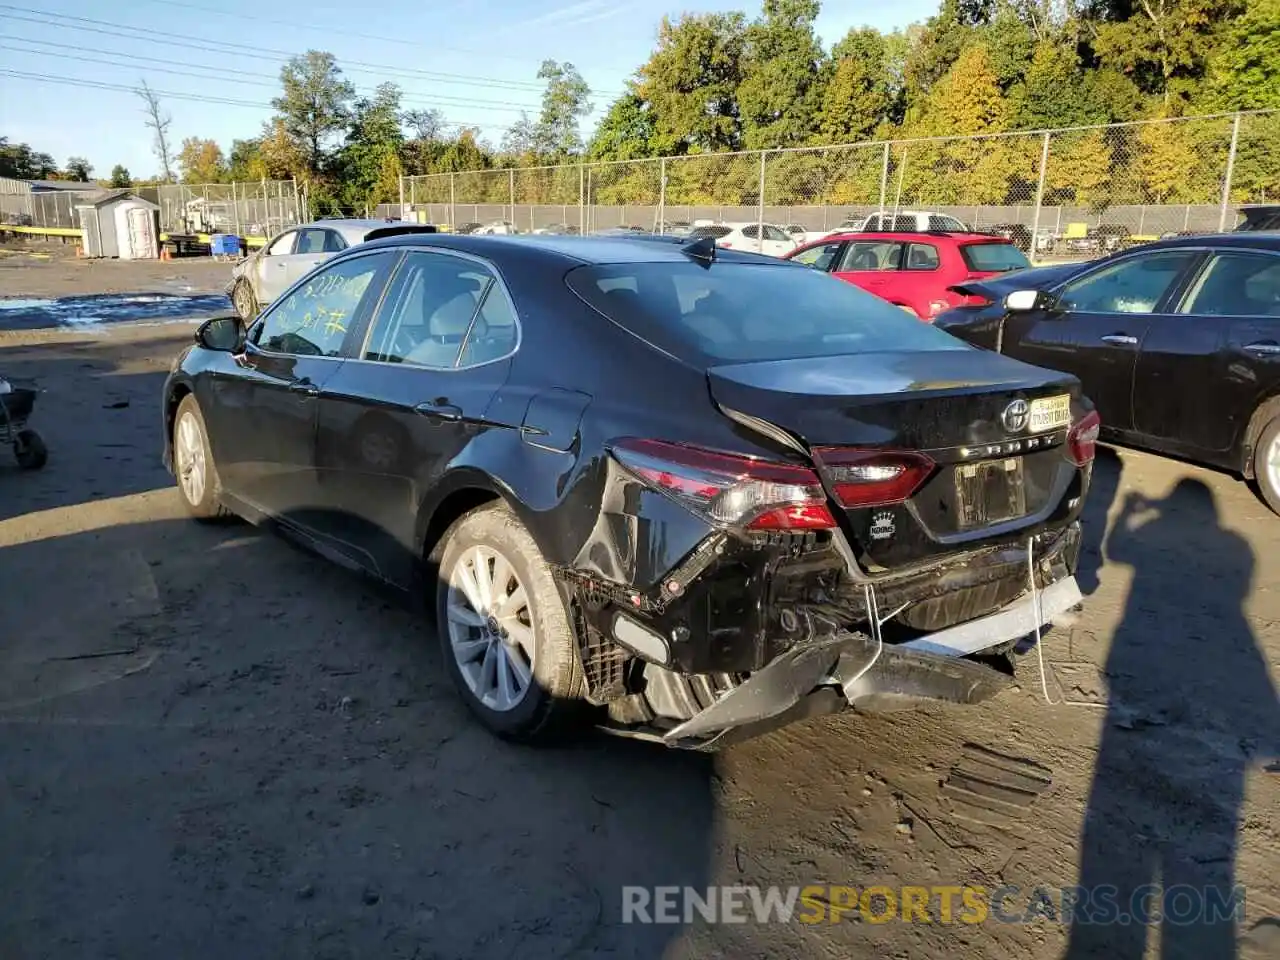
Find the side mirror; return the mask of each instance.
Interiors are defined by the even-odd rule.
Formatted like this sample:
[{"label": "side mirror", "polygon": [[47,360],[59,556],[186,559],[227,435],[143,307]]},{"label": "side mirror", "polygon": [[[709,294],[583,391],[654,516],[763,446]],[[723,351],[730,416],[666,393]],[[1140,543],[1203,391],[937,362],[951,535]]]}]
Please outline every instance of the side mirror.
[{"label": "side mirror", "polygon": [[208,350],[238,354],[244,351],[246,340],[246,333],[243,323],[238,315],[227,315],[208,319],[199,326],[194,334],[196,343]]},{"label": "side mirror", "polygon": [[1053,308],[1055,302],[1053,296],[1041,291],[1026,289],[1011,292],[1005,297],[1004,305],[1006,310],[1012,312],[1026,312],[1038,310],[1049,310]]}]

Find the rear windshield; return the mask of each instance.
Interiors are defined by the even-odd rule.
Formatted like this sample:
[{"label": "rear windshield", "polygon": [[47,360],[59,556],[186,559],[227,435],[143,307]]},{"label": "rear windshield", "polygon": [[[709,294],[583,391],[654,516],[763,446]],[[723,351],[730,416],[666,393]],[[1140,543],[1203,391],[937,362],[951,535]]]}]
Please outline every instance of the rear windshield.
[{"label": "rear windshield", "polygon": [[709,237],[718,239],[726,236],[733,232],[733,228],[721,225],[719,226],[701,226],[693,228],[690,232],[690,237],[695,238],[705,238]]},{"label": "rear windshield", "polygon": [[583,300],[632,334],[681,359],[701,365],[828,356],[867,352],[968,350],[967,345],[885,301],[826,274],[797,266],[719,262],[707,267],[692,262],[636,263],[579,267],[567,273],[566,283]]},{"label": "rear windshield", "polygon": [[969,269],[976,272],[1003,272],[1027,268],[1030,264],[1029,260],[1015,245],[1006,243],[976,243],[964,245],[960,248],[964,260]]}]

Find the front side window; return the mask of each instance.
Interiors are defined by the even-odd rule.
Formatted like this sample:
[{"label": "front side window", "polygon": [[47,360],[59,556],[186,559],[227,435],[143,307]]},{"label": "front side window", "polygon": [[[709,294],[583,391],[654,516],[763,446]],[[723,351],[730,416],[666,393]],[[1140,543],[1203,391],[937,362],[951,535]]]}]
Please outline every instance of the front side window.
[{"label": "front side window", "polygon": [[1135,257],[1098,271],[1067,285],[1060,296],[1061,307],[1072,312],[1095,313],[1152,313],[1183,270],[1197,254],[1185,251],[1170,251]]},{"label": "front side window", "polygon": [[255,341],[261,348],[274,352],[308,356],[339,356],[347,333],[362,309],[366,309],[382,287],[385,272],[394,261],[396,254],[385,253],[350,259],[321,270],[294,288],[264,316]]},{"label": "front side window", "polygon": [[482,301],[496,279],[486,267],[468,259],[437,253],[410,252],[406,257],[370,330],[363,355],[365,360],[410,364],[437,369],[451,369],[456,366],[468,331]]},{"label": "front side window", "polygon": [[276,239],[269,247],[265,253],[269,256],[278,256],[287,255],[292,253],[295,240],[297,236],[297,231],[288,231]]},{"label": "front side window", "polygon": [[1230,253],[1213,257],[1184,299],[1180,313],[1198,316],[1280,317],[1280,257],[1262,254]]},{"label": "front side window", "polygon": [[875,271],[891,271],[899,268],[903,244],[894,241],[868,240],[866,241],[851,241],[847,245],[836,272]]},{"label": "front side window", "polygon": [[966,344],[875,296],[817,271],[798,269],[785,264],[771,265],[719,262],[706,267],[696,263],[665,262],[586,266],[571,270],[565,281],[587,304],[635,336],[689,362],[706,365],[877,352],[970,350]]},{"label": "front side window", "polygon": [[765,239],[771,241],[790,242],[791,238],[790,235],[778,228],[773,226],[766,225],[764,228],[765,234]]},{"label": "front side window", "polygon": [[839,253],[843,244],[839,243],[829,243],[815,246],[801,251],[790,258],[793,262],[797,262],[821,271],[829,271]]}]

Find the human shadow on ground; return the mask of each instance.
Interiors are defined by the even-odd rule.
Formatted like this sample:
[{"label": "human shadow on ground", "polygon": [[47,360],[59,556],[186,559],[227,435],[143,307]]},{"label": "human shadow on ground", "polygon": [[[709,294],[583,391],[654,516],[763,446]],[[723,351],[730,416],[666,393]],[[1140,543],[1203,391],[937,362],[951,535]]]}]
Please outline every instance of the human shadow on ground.
[{"label": "human shadow on ground", "polygon": [[1235,883],[1238,825],[1249,768],[1275,758],[1280,740],[1280,715],[1267,664],[1243,610],[1254,571],[1254,556],[1246,540],[1222,526],[1212,492],[1202,481],[1187,477],[1164,499],[1151,501],[1134,492],[1127,495],[1105,546],[1109,562],[1133,568],[1133,579],[1123,618],[1112,640],[1105,666],[1110,696],[1083,830],[1079,879],[1082,901],[1072,914],[1067,959],[1141,960],[1154,926],[1159,926],[1162,959],[1230,960],[1237,956]]}]

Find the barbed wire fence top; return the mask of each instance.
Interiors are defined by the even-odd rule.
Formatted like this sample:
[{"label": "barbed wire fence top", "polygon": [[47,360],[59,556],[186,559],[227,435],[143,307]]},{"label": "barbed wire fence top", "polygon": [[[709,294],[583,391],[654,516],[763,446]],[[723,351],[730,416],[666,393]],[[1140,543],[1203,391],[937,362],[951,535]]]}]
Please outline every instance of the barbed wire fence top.
[{"label": "barbed wire fence top", "polygon": [[981,231],[1018,224],[1040,237],[1116,225],[1136,237],[1233,229],[1238,205],[1280,201],[1280,110],[1139,121],[1107,125],[962,136],[898,139],[854,144],[601,162],[584,160],[555,166],[491,169],[401,177],[401,204],[413,217],[452,226],[505,220],[522,232],[562,225],[588,231],[621,226],[654,227],[698,220],[762,222],[814,231],[834,229],[845,219],[882,211],[925,211],[948,214]]}]

